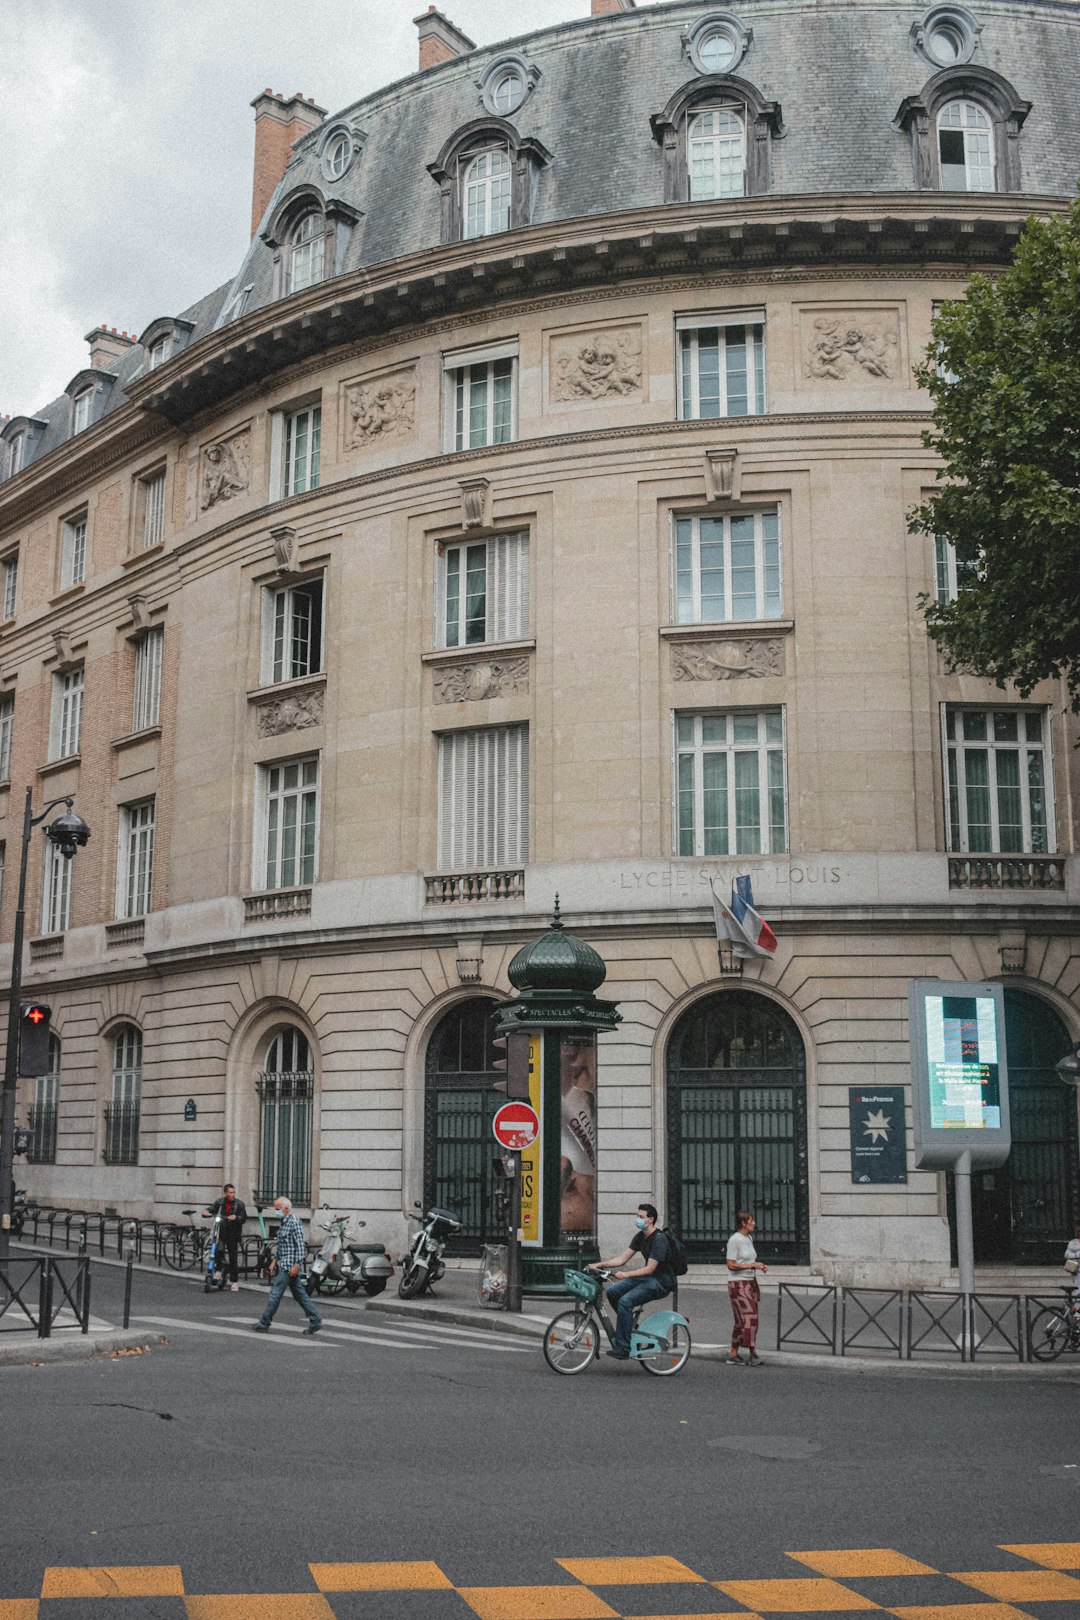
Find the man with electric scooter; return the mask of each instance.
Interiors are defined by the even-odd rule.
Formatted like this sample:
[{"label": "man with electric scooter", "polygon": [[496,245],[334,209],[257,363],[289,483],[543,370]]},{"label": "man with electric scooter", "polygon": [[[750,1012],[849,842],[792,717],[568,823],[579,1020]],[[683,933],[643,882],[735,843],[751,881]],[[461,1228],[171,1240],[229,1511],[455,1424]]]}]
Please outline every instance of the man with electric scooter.
[{"label": "man with electric scooter", "polygon": [[246,1205],[237,1196],[235,1185],[230,1183],[224,1185],[223,1194],[210,1207],[202,1212],[204,1217],[217,1219],[220,1215],[218,1227],[218,1247],[214,1259],[214,1281],[222,1290],[226,1285],[226,1268],[224,1262],[226,1255],[228,1268],[227,1279],[232,1292],[238,1292],[238,1248],[243,1225],[247,1217]]}]

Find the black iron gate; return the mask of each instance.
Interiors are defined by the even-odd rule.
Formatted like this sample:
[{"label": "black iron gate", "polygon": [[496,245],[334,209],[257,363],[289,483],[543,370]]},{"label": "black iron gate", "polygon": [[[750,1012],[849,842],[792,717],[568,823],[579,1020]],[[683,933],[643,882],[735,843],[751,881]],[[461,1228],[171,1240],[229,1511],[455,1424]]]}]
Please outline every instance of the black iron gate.
[{"label": "black iron gate", "polygon": [[721,1260],[739,1209],[752,1210],[758,1222],[754,1240],[760,1259],[801,1264],[809,1260],[805,1064],[802,1042],[792,1022],[774,1002],[748,991],[726,991],[700,1001],[678,1023],[669,1044],[667,1067],[667,1118],[669,1213],[694,1258]]},{"label": "black iron gate", "polygon": [[478,1254],[483,1243],[505,1237],[494,1221],[493,1199],[494,1189],[493,1161],[498,1151],[490,1125],[495,1110],[506,1099],[492,1088],[503,1077],[492,1067],[496,1053],[491,1047],[494,1001],[477,997],[452,1009],[437,1027],[428,1046],[426,1067],[424,1161],[424,1207],[435,1204],[450,1210],[462,1220],[462,1230],[447,1247],[462,1255]]}]

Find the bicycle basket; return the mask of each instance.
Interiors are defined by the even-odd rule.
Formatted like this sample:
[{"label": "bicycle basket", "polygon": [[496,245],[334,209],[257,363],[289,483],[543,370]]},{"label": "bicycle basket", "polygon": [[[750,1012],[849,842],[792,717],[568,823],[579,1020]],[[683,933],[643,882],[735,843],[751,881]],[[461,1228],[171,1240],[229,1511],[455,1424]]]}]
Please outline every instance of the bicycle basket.
[{"label": "bicycle basket", "polygon": [[567,1291],[580,1297],[589,1302],[595,1300],[600,1290],[600,1281],[594,1276],[582,1271],[568,1268],[564,1270],[564,1285]]}]

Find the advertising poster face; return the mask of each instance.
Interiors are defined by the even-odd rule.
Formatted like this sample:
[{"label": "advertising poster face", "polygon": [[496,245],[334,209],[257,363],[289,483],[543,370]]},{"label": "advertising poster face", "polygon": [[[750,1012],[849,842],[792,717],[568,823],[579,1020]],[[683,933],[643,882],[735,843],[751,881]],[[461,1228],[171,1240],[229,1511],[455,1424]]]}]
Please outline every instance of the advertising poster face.
[{"label": "advertising poster face", "polygon": [[529,1038],[529,1100],[541,1123],[540,1133],[535,1142],[521,1153],[521,1226],[523,1246],[540,1247],[543,1242],[542,1194],[543,1183],[542,1166],[543,1161],[544,1119],[542,1101],[542,1034],[533,1032]]},{"label": "advertising poster face", "polygon": [[904,1087],[849,1087],[851,1179],[854,1184],[898,1184],[907,1182],[907,1162]]},{"label": "advertising poster face", "polygon": [[596,1220],[596,1051],[595,1036],[563,1037],[560,1043],[560,1227],[563,1234],[594,1235]]},{"label": "advertising poster face", "polygon": [[930,1123],[932,1129],[1000,1129],[1001,1117],[995,1008],[993,1002],[985,998],[946,995],[926,997],[926,1043],[929,1079]]}]

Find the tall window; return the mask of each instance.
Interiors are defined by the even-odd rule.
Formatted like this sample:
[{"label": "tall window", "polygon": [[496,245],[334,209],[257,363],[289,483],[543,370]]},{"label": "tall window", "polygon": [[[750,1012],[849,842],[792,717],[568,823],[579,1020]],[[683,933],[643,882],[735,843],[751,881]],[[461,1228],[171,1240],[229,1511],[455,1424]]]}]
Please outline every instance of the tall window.
[{"label": "tall window", "polygon": [[30,1145],[27,1156],[30,1163],[55,1163],[56,1157],[58,1101],[60,1081],[60,1043],[52,1033],[49,1038],[49,1073],[36,1078],[33,1104],[30,1110]]},{"label": "tall window", "polygon": [[468,162],[462,173],[462,203],[463,235],[467,239],[480,237],[508,230],[510,225],[511,191],[511,166],[507,149],[498,148],[480,153]]},{"label": "tall window", "polygon": [[288,496],[317,488],[320,480],[321,406],[314,406],[286,415],[284,425],[284,495]]},{"label": "tall window", "polygon": [[76,669],[53,676],[50,740],[50,759],[62,759],[78,753],[80,748],[84,673],[82,666]]},{"label": "tall window", "polygon": [[264,802],[263,842],[265,853],[262,874],[263,888],[273,890],[311,884],[315,878],[318,814],[318,759],[310,758],[261,767]]},{"label": "tall window", "polygon": [[2,566],[3,617],[7,619],[13,617],[16,611],[18,570],[18,552],[4,559]]},{"label": "tall window", "polygon": [[438,864],[442,870],[478,870],[522,865],[528,858],[528,726],[514,726],[450,733],[439,738],[439,821]]},{"label": "tall window", "polygon": [[778,512],[711,517],[678,517],[675,522],[675,620],[680,624],[778,618],[782,610]]},{"label": "tall window", "polygon": [[288,251],[289,273],[289,292],[296,292],[322,281],[324,274],[325,244],[323,219],[319,213],[313,211],[306,214],[297,224],[290,235]]},{"label": "tall window", "polygon": [[1055,853],[1054,828],[1050,808],[1053,803],[1046,710],[974,709],[948,707],[945,713],[945,738],[949,812],[949,848],[958,853]]},{"label": "tall window", "polygon": [[513,353],[472,360],[450,357],[445,362],[449,393],[448,397],[450,428],[448,449],[461,450],[510,442],[514,436],[514,391],[516,360]]},{"label": "tall window", "polygon": [[93,393],[93,388],[89,387],[82,390],[74,396],[72,404],[72,435],[77,434],[85,430],[90,424]]},{"label": "tall window", "polygon": [[139,731],[160,724],[160,708],[164,631],[160,627],[148,631],[137,644],[135,649],[134,694],[132,724],[133,731]]},{"label": "tall window", "polygon": [[742,117],[731,109],[717,108],[698,113],[690,121],[687,132],[687,160],[691,201],[743,197],[745,189],[745,125]]},{"label": "tall window", "polygon": [[155,801],[150,799],[121,809],[118,873],[117,915],[122,918],[143,917],[151,909],[155,821]]},{"label": "tall window", "polygon": [[942,190],[988,192],[996,189],[993,145],[993,129],[990,117],[977,103],[967,100],[956,100],[946,104],[937,114],[938,144]]},{"label": "tall window", "polygon": [[12,752],[14,707],[14,695],[8,695],[0,699],[0,782],[10,781]]},{"label": "tall window", "polygon": [[438,645],[448,648],[515,639],[528,634],[528,533],[517,533],[478,542],[442,546],[438,560]]},{"label": "tall window", "polygon": [[113,1165],[133,1165],[138,1163],[142,1068],[142,1035],[134,1025],[123,1025],[116,1034],[113,1044],[113,1066],[110,1102],[105,1106],[104,1162]]},{"label": "tall window", "polygon": [[944,605],[954,600],[966,583],[977,577],[978,565],[972,562],[958,563],[954,546],[943,536],[935,534],[935,592],[938,603]]},{"label": "tall window", "polygon": [[764,310],[752,310],[720,315],[680,317],[676,321],[680,352],[679,385],[679,415],[681,419],[700,419],[761,414],[765,409],[764,340]]},{"label": "tall window", "polygon": [[321,577],[306,583],[275,590],[269,588],[264,594],[264,631],[262,677],[264,684],[304,677],[320,671],[322,664],[323,581]]},{"label": "tall window", "polygon": [[139,492],[141,508],[140,540],[142,547],[146,548],[161,543],[164,532],[166,470],[162,469],[139,481],[141,485]]},{"label": "tall window", "polygon": [[677,848],[679,855],[779,854],[787,848],[784,728],[781,710],[764,710],[676,715],[676,772]]},{"label": "tall window", "polygon": [[13,476],[21,470],[24,464],[26,444],[26,433],[18,433],[10,440],[8,456],[8,476]]},{"label": "tall window", "polygon": [[71,889],[73,861],[65,857],[57,846],[49,842],[46,847],[41,928],[44,934],[54,934],[66,931],[70,927],[71,907]]},{"label": "tall window", "polygon": [[270,1041],[264,1069],[256,1082],[260,1101],[260,1142],[258,1203],[268,1203],[281,1195],[302,1206],[310,1203],[314,1074],[311,1047],[301,1030],[288,1026]]},{"label": "tall window", "polygon": [[87,516],[83,513],[64,521],[62,529],[61,548],[60,589],[66,588],[84,581],[86,552]]}]

